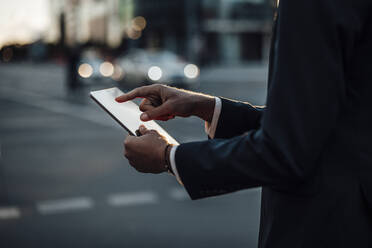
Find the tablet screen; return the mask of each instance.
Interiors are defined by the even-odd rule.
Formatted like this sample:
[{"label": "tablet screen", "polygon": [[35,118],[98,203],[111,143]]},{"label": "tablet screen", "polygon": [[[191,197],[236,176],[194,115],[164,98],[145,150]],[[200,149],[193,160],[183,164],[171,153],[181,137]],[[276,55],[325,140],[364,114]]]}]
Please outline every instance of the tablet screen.
[{"label": "tablet screen", "polygon": [[169,143],[177,145],[180,144],[162,128],[154,121],[143,122],[140,120],[140,116],[142,113],[139,109],[138,105],[131,101],[129,101],[122,103],[115,102],[115,98],[123,94],[125,94],[119,89],[115,87],[113,88],[90,92],[91,97],[123,127],[132,135],[135,135],[136,130],[138,129],[140,125],[144,125],[148,129],[153,129],[157,131],[162,135],[166,137]]}]

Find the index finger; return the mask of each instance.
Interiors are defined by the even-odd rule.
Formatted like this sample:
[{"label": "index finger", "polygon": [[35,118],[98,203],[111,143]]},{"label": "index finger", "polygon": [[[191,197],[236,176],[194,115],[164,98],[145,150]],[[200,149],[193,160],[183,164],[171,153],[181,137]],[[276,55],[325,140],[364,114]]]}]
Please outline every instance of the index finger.
[{"label": "index finger", "polygon": [[147,96],[156,92],[156,90],[154,86],[144,86],[131,90],[131,91],[116,98],[115,99],[118,103],[124,102],[135,99],[135,98],[140,97],[147,97]]}]

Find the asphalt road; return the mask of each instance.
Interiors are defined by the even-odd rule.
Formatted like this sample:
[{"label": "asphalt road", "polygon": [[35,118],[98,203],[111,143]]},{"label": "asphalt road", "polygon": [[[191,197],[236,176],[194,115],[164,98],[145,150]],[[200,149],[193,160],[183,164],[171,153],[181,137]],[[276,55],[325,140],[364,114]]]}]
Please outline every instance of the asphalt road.
[{"label": "asphalt road", "polygon": [[[196,201],[191,201],[186,193],[172,175],[142,175],[133,170],[122,155],[122,142],[127,134],[88,98],[88,90],[109,87],[116,84],[110,81],[101,81],[79,90],[71,92],[64,87],[64,72],[62,67],[54,65],[13,64],[9,65],[0,64],[0,247],[152,247],[197,247],[256,247],[258,234],[260,189],[251,189],[228,195]],[[255,104],[263,104],[266,92],[265,67],[213,68],[206,70],[202,76],[199,91],[215,95],[250,101]],[[173,120],[162,124],[174,137],[183,142],[205,139],[203,123],[195,118]],[[123,85],[124,89],[132,87]]]}]

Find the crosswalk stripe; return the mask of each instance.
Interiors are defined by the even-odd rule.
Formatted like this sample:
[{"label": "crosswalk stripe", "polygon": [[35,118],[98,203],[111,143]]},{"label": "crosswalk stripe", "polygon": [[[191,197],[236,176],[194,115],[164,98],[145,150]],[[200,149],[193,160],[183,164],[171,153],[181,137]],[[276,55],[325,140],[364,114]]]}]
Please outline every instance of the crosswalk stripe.
[{"label": "crosswalk stripe", "polygon": [[72,212],[72,211],[88,209],[93,207],[93,202],[90,198],[84,197],[80,197],[76,198],[73,198],[56,200],[44,201],[37,204],[37,210],[42,214],[51,214],[67,212]]},{"label": "crosswalk stripe", "polygon": [[0,219],[12,219],[19,218],[21,217],[21,213],[19,209],[15,207],[3,207],[5,208],[0,208]]},{"label": "crosswalk stripe", "polygon": [[122,206],[140,205],[157,203],[158,201],[158,197],[155,193],[151,192],[138,192],[136,193],[123,193],[110,195],[108,198],[108,204],[115,207]]}]

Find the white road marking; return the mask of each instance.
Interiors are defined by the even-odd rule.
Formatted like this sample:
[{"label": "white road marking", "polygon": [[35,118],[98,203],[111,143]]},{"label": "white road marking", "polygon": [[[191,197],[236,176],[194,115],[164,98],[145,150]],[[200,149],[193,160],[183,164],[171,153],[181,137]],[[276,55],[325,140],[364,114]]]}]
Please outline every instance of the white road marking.
[{"label": "white road marking", "polygon": [[79,210],[83,210],[88,209],[93,207],[93,202],[90,198],[84,197],[77,197],[79,198],[75,198],[56,200],[44,201],[37,204],[37,210],[38,210],[40,214],[45,214],[43,215],[51,214],[67,212],[71,212]]},{"label": "white road marking", "polygon": [[19,209],[15,207],[3,207],[5,208],[0,208],[0,219],[14,219],[19,218],[21,217],[21,213]]},{"label": "white road marking", "polygon": [[[48,215],[79,211],[90,209],[94,207],[94,203],[93,200],[87,197],[77,197],[75,198],[71,198],[52,200],[41,201],[36,204],[36,208],[39,213],[43,215]],[[122,193],[113,194],[108,196],[108,205],[115,207],[128,206],[143,205],[154,204],[159,202],[159,197],[155,192],[145,191],[140,192]],[[9,219],[15,219],[21,217],[21,212],[19,208],[15,207],[0,207],[0,220]],[[174,200],[181,201],[189,199],[187,192],[183,188],[177,187],[169,190],[169,196]]]},{"label": "white road marking", "polygon": [[181,201],[189,199],[189,197],[187,193],[184,188],[176,187],[178,188],[174,188],[170,190],[169,194],[172,199],[176,200]]},{"label": "white road marking", "polygon": [[109,196],[108,199],[108,204],[115,207],[123,206],[140,205],[149,204],[153,204],[158,202],[158,197],[155,193],[151,192],[138,192],[136,193],[128,193],[114,194]]}]

